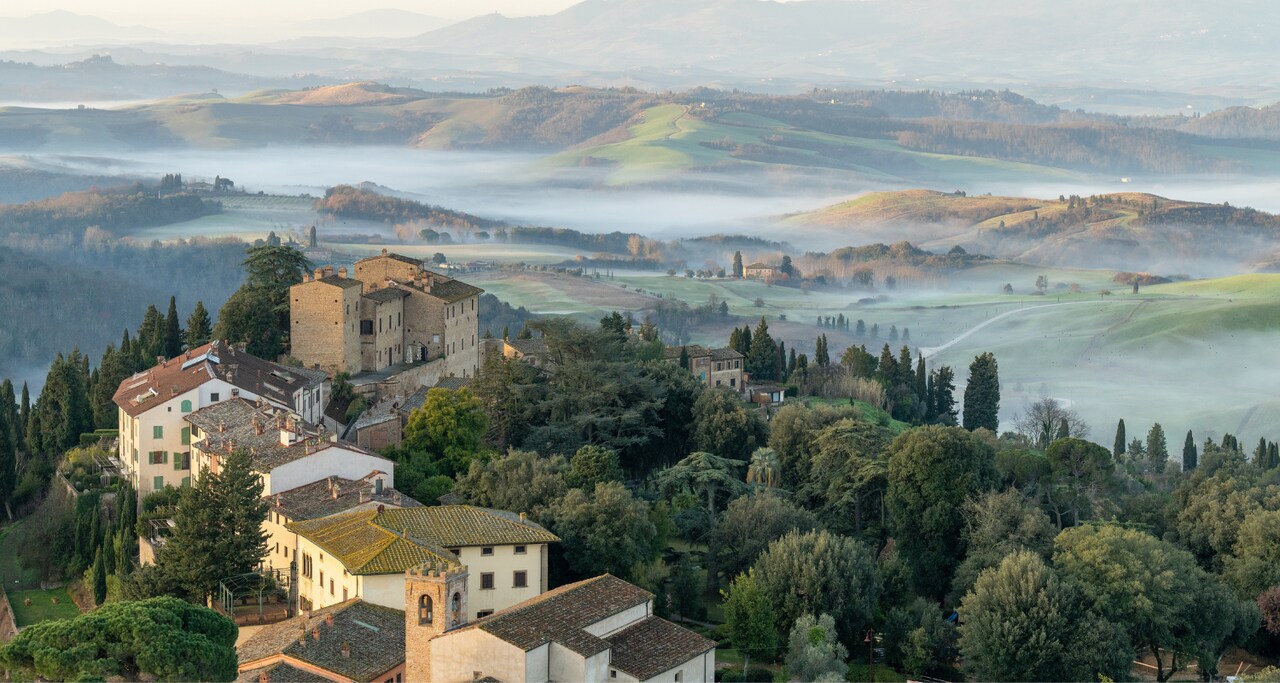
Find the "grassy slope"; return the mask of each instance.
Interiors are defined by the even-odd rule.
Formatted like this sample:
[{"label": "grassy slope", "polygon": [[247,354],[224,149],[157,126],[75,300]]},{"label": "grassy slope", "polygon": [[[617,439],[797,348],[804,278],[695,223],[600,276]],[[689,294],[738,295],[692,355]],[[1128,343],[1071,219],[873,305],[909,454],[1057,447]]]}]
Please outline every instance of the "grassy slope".
[{"label": "grassy slope", "polygon": [[[33,590],[16,592],[9,595],[16,624],[21,628],[43,621],[72,618],[79,615],[80,611],[64,588],[47,590]],[[23,603],[29,598],[33,603],[28,606]],[[52,598],[58,598],[58,604],[53,604]]]}]

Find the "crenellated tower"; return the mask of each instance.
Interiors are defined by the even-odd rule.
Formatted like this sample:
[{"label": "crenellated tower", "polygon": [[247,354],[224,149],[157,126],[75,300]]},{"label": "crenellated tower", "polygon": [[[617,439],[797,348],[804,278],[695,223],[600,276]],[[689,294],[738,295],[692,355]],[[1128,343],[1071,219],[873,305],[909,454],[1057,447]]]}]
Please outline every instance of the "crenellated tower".
[{"label": "crenellated tower", "polygon": [[431,663],[432,640],[442,634],[466,624],[467,604],[467,567],[442,559],[427,562],[406,572],[405,583],[405,680],[417,683],[428,683],[432,682]]}]

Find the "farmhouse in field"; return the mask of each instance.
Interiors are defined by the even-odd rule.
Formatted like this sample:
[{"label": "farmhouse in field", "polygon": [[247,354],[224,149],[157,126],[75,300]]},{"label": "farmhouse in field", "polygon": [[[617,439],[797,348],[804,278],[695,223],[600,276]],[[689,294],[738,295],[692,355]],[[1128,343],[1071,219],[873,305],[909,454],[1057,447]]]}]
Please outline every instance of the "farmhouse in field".
[{"label": "farmhouse in field", "polygon": [[742,272],[745,279],[759,279],[770,280],[779,278],[782,272],[779,267],[759,262],[747,265]]},{"label": "farmhouse in field", "polygon": [[708,348],[696,345],[667,347],[663,351],[665,360],[670,363],[679,363],[683,352],[687,356],[689,364],[687,369],[696,377],[710,388],[725,387],[738,391],[743,391],[745,375],[743,354],[729,347],[715,348]]}]

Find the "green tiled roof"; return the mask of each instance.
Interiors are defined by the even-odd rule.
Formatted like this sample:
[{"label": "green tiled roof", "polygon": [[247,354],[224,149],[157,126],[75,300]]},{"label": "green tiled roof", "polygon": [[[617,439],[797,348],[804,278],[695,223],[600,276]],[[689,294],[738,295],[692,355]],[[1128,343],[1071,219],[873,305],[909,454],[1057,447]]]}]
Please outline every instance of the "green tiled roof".
[{"label": "green tiled roof", "polygon": [[428,561],[447,564],[457,564],[458,557],[444,548],[468,546],[551,543],[561,540],[535,523],[520,520],[519,516],[511,513],[463,505],[391,509],[380,512],[370,510],[292,523],[289,528],[311,541],[339,560],[350,573],[357,575],[399,573]]}]

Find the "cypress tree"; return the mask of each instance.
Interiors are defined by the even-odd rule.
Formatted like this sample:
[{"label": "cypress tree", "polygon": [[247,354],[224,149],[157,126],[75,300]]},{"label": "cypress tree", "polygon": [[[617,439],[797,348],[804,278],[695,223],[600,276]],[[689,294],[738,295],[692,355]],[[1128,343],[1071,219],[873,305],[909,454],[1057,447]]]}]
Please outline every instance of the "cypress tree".
[{"label": "cypress tree", "polygon": [[1194,441],[1192,431],[1188,430],[1185,440],[1182,457],[1183,470],[1189,472],[1197,468],[1198,462],[1198,453],[1196,445]]},{"label": "cypress tree", "polygon": [[857,319],[855,326],[855,335],[858,337],[864,337],[866,333],[866,327],[865,322],[861,319]]},{"label": "cypress tree", "polygon": [[754,379],[763,380],[776,380],[778,376],[778,369],[777,346],[769,334],[766,320],[762,315],[755,331],[751,336],[750,349],[747,359],[747,368]]},{"label": "cypress tree", "polygon": [[815,352],[815,361],[818,366],[825,367],[829,365],[830,360],[829,356],[827,335],[823,334],[817,338]]},{"label": "cypress tree", "polygon": [[786,380],[785,376],[787,364],[786,362],[787,358],[786,353],[785,342],[779,340],[777,347],[777,376],[779,379]]},{"label": "cypress tree", "polygon": [[212,336],[212,323],[210,315],[204,306],[202,301],[198,301],[189,316],[184,334],[187,348],[195,348],[209,342]]},{"label": "cypress tree", "polygon": [[795,373],[797,365],[797,356],[794,347],[789,352],[789,356],[787,368],[787,375],[789,377]]},{"label": "cypress tree", "polygon": [[1067,420],[1064,418],[1060,420],[1057,431],[1055,435],[1055,440],[1062,439],[1070,438],[1070,429]]},{"label": "cypress tree", "polygon": [[1268,468],[1274,468],[1280,465],[1280,444],[1271,441],[1268,446]]},{"label": "cypress tree", "polygon": [[951,367],[944,365],[930,373],[929,386],[930,384],[931,404],[928,411],[933,414],[931,419],[937,423],[954,427],[956,423],[956,417],[954,391],[954,373]]},{"label": "cypress tree", "polygon": [[739,279],[743,278],[744,272],[743,259],[740,251],[735,251],[732,268],[733,277]]},{"label": "cypress tree", "polygon": [[970,366],[968,382],[964,392],[963,407],[963,427],[971,431],[980,428],[985,428],[997,433],[999,425],[1000,390],[997,361],[993,354],[986,352],[976,357]]},{"label": "cypress tree", "polygon": [[178,297],[169,297],[169,312],[164,319],[164,358],[176,358],[182,351],[182,327],[178,327]]},{"label": "cypress tree", "polygon": [[870,329],[870,337],[873,339],[879,339],[879,328],[878,323],[873,323]]},{"label": "cypress tree", "polygon": [[25,438],[25,435],[28,427],[27,427],[31,414],[31,406],[30,395],[27,383],[24,382],[21,390],[20,419],[21,432]]},{"label": "cypress tree", "polygon": [[928,387],[928,375],[922,354],[918,354],[915,375],[915,390],[917,395],[920,400],[927,405],[930,401],[930,393]]},{"label": "cypress tree", "polygon": [[680,351],[679,360],[678,360],[680,367],[686,370],[690,370],[690,358],[688,353],[687,346],[682,346]]},{"label": "cypress tree", "polygon": [[1268,445],[1265,437],[1260,437],[1260,440],[1253,454],[1255,464],[1264,469],[1268,468]]},{"label": "cypress tree", "polygon": [[92,573],[92,588],[95,604],[99,606],[105,603],[107,592],[106,573],[101,546],[97,551],[93,564]]},{"label": "cypress tree", "polygon": [[1118,422],[1113,447],[1113,456],[1117,459],[1126,452],[1127,439],[1124,421],[1122,417]]},{"label": "cypress tree", "polygon": [[882,348],[876,371],[877,378],[887,383],[892,384],[897,373],[896,362],[889,345],[886,343]]},{"label": "cypress tree", "polygon": [[0,505],[6,504],[10,498],[16,485],[16,457],[17,445],[20,438],[17,409],[12,382],[6,378],[0,385]]},{"label": "cypress tree", "polygon": [[1156,473],[1163,472],[1168,458],[1167,443],[1163,428],[1159,423],[1155,423],[1148,433],[1146,446],[1147,456],[1151,470]]}]

